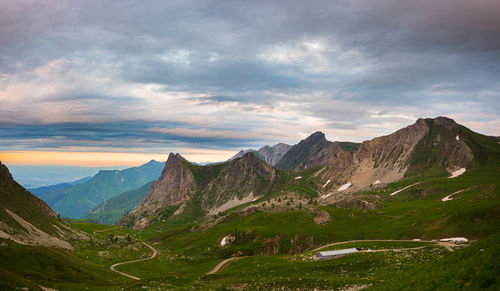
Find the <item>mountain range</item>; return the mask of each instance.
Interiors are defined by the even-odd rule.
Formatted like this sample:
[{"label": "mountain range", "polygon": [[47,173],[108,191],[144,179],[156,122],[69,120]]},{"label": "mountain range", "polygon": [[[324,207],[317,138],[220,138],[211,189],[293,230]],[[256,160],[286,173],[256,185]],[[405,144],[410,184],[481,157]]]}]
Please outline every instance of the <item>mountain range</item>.
[{"label": "mountain range", "polygon": [[97,174],[87,181],[73,185],[64,185],[47,188],[39,188],[34,190],[38,197],[44,201],[57,212],[64,216],[71,218],[82,218],[93,209],[106,200],[114,197],[124,192],[136,189],[158,178],[164,165],[164,163],[153,160],[143,165],[122,170],[101,170]]},{"label": "mountain range", "polygon": [[229,161],[236,159],[241,157],[247,153],[251,152],[255,154],[259,158],[263,160],[270,165],[274,166],[292,147],[292,146],[283,143],[279,143],[271,147],[267,145],[257,150],[249,149],[240,151],[235,155],[228,160]]},{"label": "mountain range", "polygon": [[[164,208],[173,209],[168,216],[178,215],[189,205],[197,205],[200,216],[213,216],[237,206],[249,203],[270,195],[279,196],[298,186],[308,199],[319,198],[321,204],[345,203],[351,199],[351,193],[373,189],[407,178],[431,175],[449,175],[462,169],[469,171],[481,163],[482,150],[477,147],[477,138],[484,138],[444,116],[432,119],[420,119],[410,126],[401,129],[390,135],[379,137],[360,143],[328,141],[323,133],[316,132],[292,147],[282,144],[271,147],[264,147],[257,151],[252,150],[242,151],[225,163],[215,165],[199,166],[192,164],[178,154],[170,154],[159,179],[153,183],[150,192],[136,209],[119,221],[119,224],[141,228],[147,226]],[[307,170],[308,179],[297,174]],[[265,161],[275,162],[275,167]],[[282,157],[277,161],[276,156]]]}]

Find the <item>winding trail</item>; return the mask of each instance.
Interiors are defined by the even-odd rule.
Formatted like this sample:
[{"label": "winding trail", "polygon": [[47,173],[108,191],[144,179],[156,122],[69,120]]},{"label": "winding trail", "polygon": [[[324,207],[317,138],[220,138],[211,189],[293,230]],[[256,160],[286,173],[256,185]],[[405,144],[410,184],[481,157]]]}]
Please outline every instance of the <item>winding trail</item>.
[{"label": "winding trail", "polygon": [[[428,240],[421,240],[417,241],[411,240],[399,240],[391,239],[393,240],[387,239],[389,240],[354,240],[338,242],[327,244],[314,249],[307,252],[314,252],[331,246],[359,242],[411,242],[420,243],[418,242],[431,243],[444,247],[447,251],[453,252],[454,250],[450,245],[445,243]],[[206,273],[208,275],[217,273],[223,266],[234,261],[241,259],[246,257],[234,257],[232,258],[226,259],[217,264],[213,269]],[[374,252],[387,252],[394,251],[399,252],[397,251],[415,250],[424,248],[427,246],[423,246],[408,248],[384,249],[371,250]],[[129,275],[122,273],[124,275],[130,277]],[[361,252],[366,252],[365,250]]]},{"label": "winding trail", "polygon": [[109,228],[101,230],[94,231],[93,234],[95,234],[99,232],[103,232],[116,229],[121,228],[120,226],[116,226],[118,227]]},{"label": "winding trail", "polygon": [[447,249],[448,251],[453,252],[454,252],[454,249],[449,245],[451,244],[443,243],[440,242],[437,244]]},{"label": "winding trail", "polygon": [[421,247],[405,248],[389,249],[382,249],[372,250],[372,252],[385,252],[394,251],[396,252],[408,250],[414,250],[421,249],[427,246],[419,246]]},{"label": "winding trail", "polygon": [[345,244],[349,243],[362,242],[412,242],[419,243],[417,242],[435,243],[435,242],[428,240],[422,240],[418,241],[410,240],[350,240],[352,241],[347,241],[332,243],[321,246],[315,249],[311,250],[311,252],[314,252],[331,246]]},{"label": "winding trail", "polygon": [[233,258],[226,259],[221,262],[214,267],[213,269],[206,273],[208,275],[217,273],[224,265],[229,263],[240,259],[244,257],[231,257]]},{"label": "winding trail", "polygon": [[120,265],[128,264],[138,262],[154,259],[157,256],[158,252],[157,250],[148,244],[144,242],[142,243],[153,251],[153,253],[150,257],[146,258],[140,259],[124,262],[117,263],[110,266],[109,269],[115,272],[132,279],[139,280],[141,279],[139,278],[125,273],[117,270],[114,268]]},{"label": "winding trail", "polygon": [[419,184],[423,182],[418,182],[413,184],[412,184],[405,187],[394,192],[389,195],[392,196],[411,187]]}]

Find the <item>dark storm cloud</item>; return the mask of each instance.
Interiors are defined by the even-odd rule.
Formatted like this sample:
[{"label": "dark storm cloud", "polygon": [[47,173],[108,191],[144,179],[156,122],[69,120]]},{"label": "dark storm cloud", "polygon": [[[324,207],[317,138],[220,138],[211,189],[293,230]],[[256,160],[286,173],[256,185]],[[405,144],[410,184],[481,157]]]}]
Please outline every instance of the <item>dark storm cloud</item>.
[{"label": "dark storm cloud", "polygon": [[[178,139],[186,143],[236,147],[248,141],[235,135],[228,139],[220,138],[229,135],[220,128],[242,133],[266,127],[270,116],[288,112],[270,122],[282,132],[294,120],[301,126],[303,116],[321,120],[330,128],[353,130],[374,122],[373,117],[403,115],[395,118],[400,126],[411,117],[428,117],[439,112],[467,116],[474,122],[491,121],[500,115],[500,89],[498,83],[500,65],[500,2],[491,0],[383,1],[206,1],[0,1],[0,102],[7,104],[0,109],[0,122],[17,121],[25,126],[1,126],[4,146],[22,138],[43,139],[57,137],[57,142],[44,142],[46,147],[68,144],[88,144],[80,141],[94,138],[99,142],[120,140],[120,147],[139,139],[154,144]],[[191,130],[182,137],[143,130],[147,128],[167,128],[166,124],[154,125],[162,116],[151,113],[158,103],[148,102],[157,97],[131,92],[131,88],[152,84],[160,87],[157,91],[182,95],[187,102],[181,104],[188,114],[164,117]],[[51,121],[56,114],[49,110],[24,117],[22,113],[51,102],[67,106],[69,114],[63,118],[64,123]],[[72,130],[66,128],[73,117],[100,120]],[[192,137],[204,127],[217,132],[218,139]],[[49,93],[29,92],[18,98],[27,82],[33,89],[42,84]],[[183,124],[184,116],[207,116],[207,122],[198,120],[199,125]],[[223,111],[215,113],[202,106],[225,106]],[[62,60],[56,71],[46,66],[55,60]],[[228,111],[233,112],[238,121],[227,121]],[[222,120],[218,127],[206,125],[216,120]],[[51,83],[57,80],[62,82],[52,90]],[[139,114],[145,121],[135,123]],[[484,113],[482,117],[471,117],[479,112]],[[175,98],[173,106],[180,106]],[[192,101],[192,108],[184,108]],[[49,125],[32,125],[37,122]],[[261,115],[267,118],[259,122]],[[114,87],[123,89],[113,92]]]}]

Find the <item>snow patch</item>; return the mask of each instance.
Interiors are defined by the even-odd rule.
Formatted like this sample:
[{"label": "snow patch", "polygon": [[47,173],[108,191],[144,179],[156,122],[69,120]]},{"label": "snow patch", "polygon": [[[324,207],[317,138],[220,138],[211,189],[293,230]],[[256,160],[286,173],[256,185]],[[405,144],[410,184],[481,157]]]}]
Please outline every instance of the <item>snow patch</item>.
[{"label": "snow patch", "polygon": [[224,246],[232,242],[235,238],[232,235],[228,235],[226,236],[221,240],[220,245],[223,246]]},{"label": "snow patch", "polygon": [[381,183],[380,180],[376,180],[373,184],[374,185],[376,185]]},{"label": "snow patch", "polygon": [[458,134],[456,137],[457,142],[458,141],[460,141],[460,138]]},{"label": "snow patch", "polygon": [[449,201],[449,200],[453,200],[454,199],[450,196],[456,195],[454,194],[458,194],[465,191],[465,189],[464,189],[457,191],[441,199],[442,202]]},{"label": "snow patch", "polygon": [[337,191],[343,191],[349,188],[352,184],[353,183],[349,182],[345,184],[338,188]]},{"label": "snow patch", "polygon": [[294,178],[294,180],[298,180],[302,178],[302,176],[298,176]]},{"label": "snow patch", "polygon": [[251,191],[247,196],[242,198],[241,200],[237,197],[233,197],[233,198],[217,208],[213,208],[209,211],[208,215],[216,215],[219,213],[245,203],[251,202],[255,199],[261,198],[263,196],[259,196],[255,197]]},{"label": "snow patch", "polygon": [[332,195],[334,193],[332,192],[330,193],[329,193],[325,195],[321,196],[321,199],[325,199]]},{"label": "snow patch", "polygon": [[452,175],[447,178],[455,178],[465,173],[466,169],[464,168],[462,168],[458,170],[453,172]]},{"label": "snow patch", "polygon": [[332,180],[328,180],[322,187],[323,188],[325,188],[331,181]]}]

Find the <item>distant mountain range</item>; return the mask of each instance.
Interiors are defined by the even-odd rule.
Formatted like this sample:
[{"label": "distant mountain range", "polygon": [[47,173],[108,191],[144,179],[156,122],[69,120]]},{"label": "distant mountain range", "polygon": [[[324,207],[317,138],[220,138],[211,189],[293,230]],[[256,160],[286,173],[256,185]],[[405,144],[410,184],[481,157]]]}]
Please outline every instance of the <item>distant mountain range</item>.
[{"label": "distant mountain range", "polygon": [[[141,228],[147,226],[163,208],[175,209],[175,212],[169,210],[170,216],[178,215],[195,202],[200,215],[214,215],[236,206],[254,201],[271,193],[289,193],[292,187],[300,187],[301,191],[312,197],[322,197],[321,203],[327,204],[343,201],[348,198],[347,194],[376,187],[400,180],[406,177],[416,177],[424,175],[449,175],[458,170],[478,166],[483,154],[478,146],[485,137],[466,128],[445,117],[440,117],[433,119],[418,119],[416,123],[389,135],[376,138],[362,143],[340,142],[329,142],[322,132],[317,132],[293,146],[278,144],[272,147],[263,147],[257,151],[251,150],[241,151],[227,162],[215,165],[199,166],[190,163],[178,154],[170,154],[159,179],[153,183],[149,193],[137,208],[121,220],[119,224]],[[289,171],[300,173],[307,170],[308,178],[301,182],[301,176],[293,177]]]},{"label": "distant mountain range", "polygon": [[93,177],[89,176],[70,182],[57,184],[53,185],[38,187],[39,188],[28,189],[29,191],[39,197],[44,195],[48,193],[63,191],[75,185],[83,183],[89,181]]},{"label": "distant mountain range", "polygon": [[106,224],[114,224],[121,218],[127,214],[140,204],[143,199],[147,196],[150,190],[152,182],[148,182],[148,183],[136,189],[125,192],[108,200],[106,200],[95,208],[84,217],[86,218],[99,223]]},{"label": "distant mountain range", "polygon": [[97,174],[87,181],[72,185],[58,185],[34,189],[34,192],[43,200],[49,204],[52,208],[63,216],[71,218],[82,218],[101,203],[124,192],[136,189],[158,178],[164,165],[164,163],[153,160],[141,166],[120,170],[102,170]]},{"label": "distant mountain range", "polygon": [[263,160],[269,164],[273,166],[285,155],[292,146],[283,143],[279,143],[271,147],[266,145],[258,150],[249,149],[247,150],[242,150],[234,156],[227,161],[230,161],[241,157],[245,154],[251,152],[255,154],[259,158]]}]

